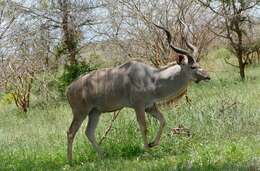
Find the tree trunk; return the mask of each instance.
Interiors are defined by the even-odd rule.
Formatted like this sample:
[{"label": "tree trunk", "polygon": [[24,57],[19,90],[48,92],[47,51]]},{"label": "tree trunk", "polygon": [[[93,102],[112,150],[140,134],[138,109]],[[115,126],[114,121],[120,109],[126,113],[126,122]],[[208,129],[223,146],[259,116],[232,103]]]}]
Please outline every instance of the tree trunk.
[{"label": "tree trunk", "polygon": [[76,58],[77,52],[77,39],[75,33],[75,31],[72,25],[69,14],[69,2],[68,0],[64,0],[60,2],[61,8],[62,6],[62,11],[63,15],[62,20],[63,37],[65,45],[66,48],[69,54],[68,56],[70,64],[76,64],[77,62]]},{"label": "tree trunk", "polygon": [[240,76],[243,82],[245,79],[245,67],[246,63],[243,62],[243,58],[242,53],[239,53],[237,56],[239,65],[240,75]]},{"label": "tree trunk", "polygon": [[46,67],[50,66],[49,65],[49,58],[47,53],[45,57],[45,62],[44,62]]},{"label": "tree trunk", "polygon": [[244,64],[240,66],[239,65],[240,72],[240,76],[243,82],[245,79],[245,65]]},{"label": "tree trunk", "polygon": [[258,50],[256,51],[257,55],[257,62],[259,65],[260,61],[260,50]]}]

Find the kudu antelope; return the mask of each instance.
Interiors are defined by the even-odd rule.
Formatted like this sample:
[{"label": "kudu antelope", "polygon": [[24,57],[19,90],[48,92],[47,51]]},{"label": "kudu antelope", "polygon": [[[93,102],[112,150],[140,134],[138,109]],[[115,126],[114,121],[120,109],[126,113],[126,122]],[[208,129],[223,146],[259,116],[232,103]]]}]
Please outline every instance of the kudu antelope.
[{"label": "kudu antelope", "polygon": [[[190,53],[186,50],[174,46],[171,41],[171,35],[169,31],[163,27],[156,25],[154,26],[161,29],[166,33],[168,43],[171,49],[178,53],[177,64],[166,67],[162,69],[158,69],[143,63],[135,61],[128,62],[120,66],[114,68],[98,70],[87,74],[74,81],[68,88],[67,93],[67,97],[73,113],[73,120],[67,132],[68,143],[67,152],[68,161],[72,161],[72,155],[73,141],[76,133],[80,127],[84,119],[88,116],[88,123],[85,133],[91,144],[98,154],[102,155],[102,151],[95,138],[95,132],[101,113],[115,111],[127,107],[134,109],[143,139],[145,149],[158,145],[165,124],[165,120],[162,114],[157,108],[156,103],[161,100],[170,96],[180,96],[187,87],[190,81],[198,82],[202,80],[209,80],[210,78],[206,71],[201,68],[196,61],[195,56],[197,51],[195,46],[194,46],[186,40],[187,45],[194,53]],[[153,142],[148,143],[147,136],[147,130],[145,118],[145,111],[160,122],[160,126],[156,136]]]}]

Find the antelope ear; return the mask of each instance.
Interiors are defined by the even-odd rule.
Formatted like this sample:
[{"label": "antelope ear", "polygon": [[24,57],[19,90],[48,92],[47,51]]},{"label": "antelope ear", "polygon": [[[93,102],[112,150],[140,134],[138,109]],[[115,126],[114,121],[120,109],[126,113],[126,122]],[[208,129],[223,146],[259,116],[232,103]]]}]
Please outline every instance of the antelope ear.
[{"label": "antelope ear", "polygon": [[177,64],[182,65],[183,64],[187,64],[188,63],[188,59],[185,55],[179,54],[178,54],[176,58],[176,60]]}]

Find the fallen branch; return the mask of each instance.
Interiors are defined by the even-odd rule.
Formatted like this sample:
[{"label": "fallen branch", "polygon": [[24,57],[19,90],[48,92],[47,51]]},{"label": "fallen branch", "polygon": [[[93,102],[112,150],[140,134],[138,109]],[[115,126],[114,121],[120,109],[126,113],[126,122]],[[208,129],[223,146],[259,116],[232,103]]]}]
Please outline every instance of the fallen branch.
[{"label": "fallen branch", "polygon": [[190,129],[186,128],[182,125],[177,126],[179,127],[173,128],[172,128],[171,132],[171,136],[178,135],[182,135],[180,134],[187,135],[189,137],[191,137],[191,133]]},{"label": "fallen branch", "polygon": [[115,121],[121,110],[115,112],[114,111],[113,116],[110,122],[110,123],[105,132],[101,138],[99,142],[100,145],[102,142],[103,142],[107,135],[110,131],[112,127],[114,121]]},{"label": "fallen branch", "polygon": [[237,103],[238,102],[234,102],[231,104],[222,104],[222,105],[221,109],[218,110],[222,113],[223,113],[228,109],[233,108],[231,107],[236,107]]}]

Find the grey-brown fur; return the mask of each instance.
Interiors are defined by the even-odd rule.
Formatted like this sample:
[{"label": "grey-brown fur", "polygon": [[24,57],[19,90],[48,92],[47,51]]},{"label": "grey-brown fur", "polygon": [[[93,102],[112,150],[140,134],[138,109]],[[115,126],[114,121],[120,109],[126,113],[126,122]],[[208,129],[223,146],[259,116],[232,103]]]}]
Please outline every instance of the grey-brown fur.
[{"label": "grey-brown fur", "polygon": [[[191,65],[188,61],[187,57],[184,57],[179,64],[173,65],[159,70],[141,62],[133,61],[128,62],[116,68],[104,69],[92,72],[81,77],[75,81],[68,87],[67,94],[68,100],[72,109],[73,115],[73,120],[68,131],[68,159],[72,160],[72,145],[75,134],[81,125],[84,119],[88,116],[88,125],[86,131],[86,135],[96,151],[102,156],[102,151],[96,141],[94,133],[101,113],[118,110],[124,107],[134,108],[144,142],[144,147],[147,148],[158,145],[163,128],[165,124],[165,120],[163,116],[156,106],[156,102],[169,96],[178,96],[183,90],[187,88],[188,84],[191,80],[198,81],[205,79],[209,79],[208,74],[204,71],[194,62],[191,64],[197,68],[191,67]],[[147,131],[145,119],[145,111],[160,121],[160,125],[159,130],[155,139],[152,143],[148,143],[146,135]]]}]

